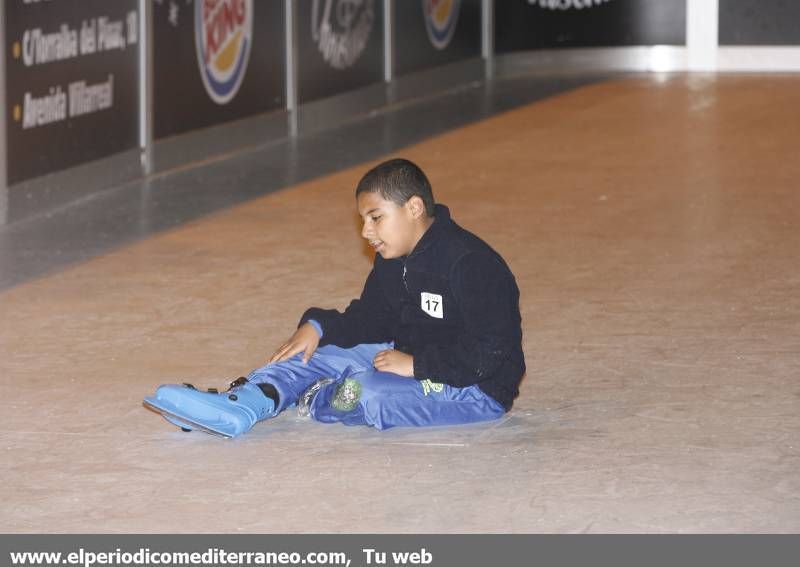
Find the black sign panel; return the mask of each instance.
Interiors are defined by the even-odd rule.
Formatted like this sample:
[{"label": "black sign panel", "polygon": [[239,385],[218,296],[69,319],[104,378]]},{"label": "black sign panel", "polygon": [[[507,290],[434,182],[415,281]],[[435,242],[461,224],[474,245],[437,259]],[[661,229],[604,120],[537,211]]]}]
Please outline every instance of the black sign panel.
[{"label": "black sign panel", "polygon": [[67,0],[51,1],[29,0],[5,0],[5,15],[8,184],[11,184],[124,151],[138,146],[138,37],[139,17],[136,0]]},{"label": "black sign panel", "polygon": [[396,74],[400,75],[461,60],[466,58],[479,56],[481,52],[481,0],[406,0],[395,3],[395,44],[396,48],[395,63]]},{"label": "black sign panel", "polygon": [[326,97],[381,81],[383,77],[383,0],[365,0],[358,2],[351,0],[304,0],[297,3],[298,27],[298,98],[301,103]]},{"label": "black sign panel", "polygon": [[154,137],[158,139],[200,128],[250,116],[284,106],[285,59],[284,13],[282,0],[157,0],[154,6]]},{"label": "black sign panel", "polygon": [[520,50],[571,47],[602,47],[648,45],[685,45],[686,0],[504,0],[495,4],[495,48],[498,53]]},{"label": "black sign panel", "polygon": [[800,45],[800,3],[796,0],[719,0],[719,45]]}]

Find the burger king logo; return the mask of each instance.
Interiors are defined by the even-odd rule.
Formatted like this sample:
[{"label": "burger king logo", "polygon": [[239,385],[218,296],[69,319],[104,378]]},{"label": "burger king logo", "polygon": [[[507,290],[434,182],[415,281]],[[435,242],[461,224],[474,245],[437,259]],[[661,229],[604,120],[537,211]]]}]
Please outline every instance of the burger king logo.
[{"label": "burger king logo", "polygon": [[196,0],[195,5],[195,41],[199,70],[208,95],[218,104],[226,104],[235,97],[245,75],[252,43],[253,11],[253,0]]},{"label": "burger king logo", "polygon": [[428,35],[431,42],[436,49],[441,50],[447,47],[453,36],[457,23],[460,7],[460,0],[422,0],[423,10]]}]

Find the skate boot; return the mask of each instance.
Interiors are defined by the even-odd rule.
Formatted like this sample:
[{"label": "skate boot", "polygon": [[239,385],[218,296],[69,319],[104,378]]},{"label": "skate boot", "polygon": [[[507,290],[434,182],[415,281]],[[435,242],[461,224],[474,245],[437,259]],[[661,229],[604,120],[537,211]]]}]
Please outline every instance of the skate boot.
[{"label": "skate boot", "polygon": [[206,392],[200,391],[190,384],[172,384],[159,386],[154,396],[144,398],[144,405],[159,413],[167,420],[185,431],[197,430],[228,438],[235,437],[250,430],[255,423],[272,416],[275,405],[273,400],[266,395],[258,385],[248,382],[245,378],[241,377],[231,383],[229,389],[221,394],[214,388]]}]

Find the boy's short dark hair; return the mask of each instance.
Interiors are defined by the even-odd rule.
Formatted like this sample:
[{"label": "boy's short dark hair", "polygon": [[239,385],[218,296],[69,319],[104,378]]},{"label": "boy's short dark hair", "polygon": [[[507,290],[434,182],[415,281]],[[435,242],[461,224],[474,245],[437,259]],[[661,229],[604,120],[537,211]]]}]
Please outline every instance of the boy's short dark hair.
[{"label": "boy's short dark hair", "polygon": [[419,196],[424,203],[427,217],[433,217],[435,203],[430,183],[423,171],[416,164],[406,159],[398,158],[386,161],[374,167],[363,176],[356,189],[356,197],[362,193],[378,193],[385,199],[402,206],[413,196]]}]

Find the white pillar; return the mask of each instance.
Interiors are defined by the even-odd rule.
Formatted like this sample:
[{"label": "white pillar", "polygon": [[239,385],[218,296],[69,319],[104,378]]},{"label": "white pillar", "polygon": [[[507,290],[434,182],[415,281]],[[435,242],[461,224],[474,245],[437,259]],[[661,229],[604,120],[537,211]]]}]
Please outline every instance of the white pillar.
[{"label": "white pillar", "polygon": [[294,0],[285,0],[284,4],[285,16],[285,75],[286,89],[285,93],[289,136],[294,137],[298,136],[298,64],[297,9]]},{"label": "white pillar", "polygon": [[384,80],[387,84],[392,81],[394,77],[395,47],[394,36],[394,0],[384,0],[383,4],[384,20]]},{"label": "white pillar", "polygon": [[688,70],[693,71],[715,71],[717,67],[719,0],[686,0],[686,33],[688,57]]},{"label": "white pillar", "polygon": [[494,21],[495,11],[494,0],[482,0],[482,24],[481,28],[482,36],[482,50],[481,48],[482,57],[485,61],[486,78],[491,78],[494,73],[495,44],[494,29]]},{"label": "white pillar", "polygon": [[153,8],[149,0],[138,0],[139,36],[139,142],[142,173],[145,177],[153,172],[154,166],[153,160],[154,127],[154,80],[153,67],[154,45],[153,20]]}]

